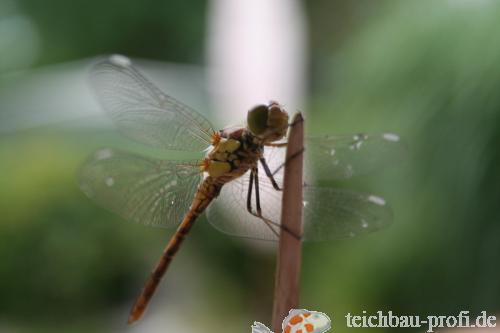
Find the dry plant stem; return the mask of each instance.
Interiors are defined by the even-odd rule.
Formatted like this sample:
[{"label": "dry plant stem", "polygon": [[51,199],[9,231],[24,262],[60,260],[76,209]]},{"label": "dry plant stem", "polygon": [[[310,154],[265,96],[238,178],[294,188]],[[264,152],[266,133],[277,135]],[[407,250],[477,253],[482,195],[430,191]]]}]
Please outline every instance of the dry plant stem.
[{"label": "dry plant stem", "polygon": [[[288,140],[284,176],[281,221],[282,226],[290,230],[296,235],[302,235],[303,203],[303,139],[303,119],[301,114],[297,113],[294,117]],[[272,325],[274,332],[282,332],[281,324],[291,308],[298,308],[300,283],[301,253],[301,240],[294,236],[288,232],[281,232],[280,235],[276,277],[274,303]]]}]

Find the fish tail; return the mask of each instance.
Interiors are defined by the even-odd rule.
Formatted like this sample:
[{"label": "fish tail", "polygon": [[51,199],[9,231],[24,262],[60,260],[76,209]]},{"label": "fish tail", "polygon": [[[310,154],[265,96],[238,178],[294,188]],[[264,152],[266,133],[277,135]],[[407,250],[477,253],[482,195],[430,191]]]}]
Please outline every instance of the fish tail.
[{"label": "fish tail", "polygon": [[254,322],[254,323],[251,328],[252,328],[252,333],[273,333],[272,331],[263,324],[259,322]]}]

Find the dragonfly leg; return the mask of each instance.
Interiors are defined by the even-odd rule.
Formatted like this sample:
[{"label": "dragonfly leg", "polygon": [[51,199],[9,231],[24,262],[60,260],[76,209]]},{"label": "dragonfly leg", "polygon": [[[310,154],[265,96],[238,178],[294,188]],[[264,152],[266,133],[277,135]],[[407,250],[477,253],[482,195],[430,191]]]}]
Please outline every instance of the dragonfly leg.
[{"label": "dragonfly leg", "polygon": [[295,153],[291,155],[288,159],[275,169],[272,173],[273,176],[278,172],[288,163],[295,158],[302,155],[305,150],[305,148],[303,148],[301,149]]},{"label": "dragonfly leg", "polygon": [[277,191],[281,191],[281,189],[274,178],[273,174],[270,169],[265,159],[265,158],[262,157],[260,160],[261,163],[267,176],[270,180],[273,186]]},{"label": "dragonfly leg", "polygon": [[257,214],[261,216],[262,214],[262,212],[260,202],[259,180],[258,175],[258,169],[256,168],[253,169],[254,174],[255,188],[255,194],[256,204]]},{"label": "dragonfly leg", "polygon": [[250,211],[250,214],[262,220],[271,230],[277,237],[279,237],[279,233],[272,227],[274,226],[283,230],[298,240],[299,240],[303,239],[301,235],[296,233],[285,226],[282,225],[266,218],[261,214],[255,213],[257,212]]},{"label": "dragonfly leg", "polygon": [[[303,153],[305,149],[303,148],[297,152],[293,154],[282,164],[273,172],[272,171],[272,175],[274,175],[282,169],[289,161]],[[289,124],[289,127],[292,127],[299,123],[299,122],[303,122],[303,118],[301,117],[296,117],[297,119],[293,122]],[[279,143],[272,146],[276,147],[282,147],[287,145],[287,143]]]},{"label": "dragonfly leg", "polygon": [[253,168],[250,172],[250,178],[248,190],[247,197],[247,209],[249,213],[252,213],[252,204],[251,202],[254,177]]},{"label": "dragonfly leg", "polygon": [[269,143],[265,144],[265,146],[274,147],[280,148],[285,147],[287,146],[288,142],[283,142],[281,143]]},{"label": "dragonfly leg", "polygon": [[[279,227],[277,224],[263,217],[261,213],[260,199],[260,195],[258,187],[258,177],[256,173],[256,168],[252,168],[250,172],[250,180],[247,197],[247,211],[252,215],[262,220],[279,239],[279,233],[274,229],[272,225],[276,225]],[[252,206],[252,196],[253,186],[255,179],[256,189],[256,197],[257,213],[253,211]]]},{"label": "dragonfly leg", "polygon": [[[272,227],[274,226],[283,230],[288,233],[292,236],[299,240],[301,239],[301,236],[295,233],[287,227],[273,221],[263,216],[260,203],[260,196],[258,174],[258,169],[254,168],[251,172],[250,180],[255,182],[255,188],[256,206],[257,212],[254,212],[251,208],[251,203],[248,207],[248,202],[251,202],[251,198],[247,198],[247,207],[250,214],[262,220],[271,230],[279,239],[279,233]],[[251,190],[249,190],[249,195],[251,195]],[[249,189],[250,189],[251,185],[250,183]]]},{"label": "dragonfly leg", "polygon": [[290,123],[289,126],[290,127],[292,127],[296,125],[296,124],[304,121],[303,117],[295,117],[295,118],[294,122]]}]

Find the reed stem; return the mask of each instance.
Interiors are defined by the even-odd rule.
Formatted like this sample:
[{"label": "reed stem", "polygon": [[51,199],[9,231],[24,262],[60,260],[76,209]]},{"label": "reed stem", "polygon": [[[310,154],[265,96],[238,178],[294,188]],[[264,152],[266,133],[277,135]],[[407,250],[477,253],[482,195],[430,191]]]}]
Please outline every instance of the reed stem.
[{"label": "reed stem", "polygon": [[[303,205],[303,153],[304,148],[303,141],[303,119],[301,113],[296,113],[292,121],[292,124],[288,138],[284,176],[282,204],[281,223],[284,227],[284,229],[292,231],[294,235],[302,235]],[[275,333],[279,333],[282,331],[281,326],[283,319],[287,316],[290,309],[297,308],[299,303],[300,285],[301,253],[301,240],[294,236],[289,232],[281,232],[280,236],[277,260],[272,326]]]}]

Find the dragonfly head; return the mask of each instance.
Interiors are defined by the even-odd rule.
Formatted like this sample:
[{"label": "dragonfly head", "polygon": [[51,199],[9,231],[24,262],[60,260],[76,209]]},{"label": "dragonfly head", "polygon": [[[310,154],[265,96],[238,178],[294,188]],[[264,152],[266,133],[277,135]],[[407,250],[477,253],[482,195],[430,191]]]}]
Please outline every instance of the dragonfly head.
[{"label": "dragonfly head", "polygon": [[254,107],[248,112],[247,119],[247,125],[249,130],[257,137],[263,140],[264,143],[268,143],[282,139],[286,135],[288,127],[288,113],[276,102],[272,101],[267,105],[258,105]]}]

